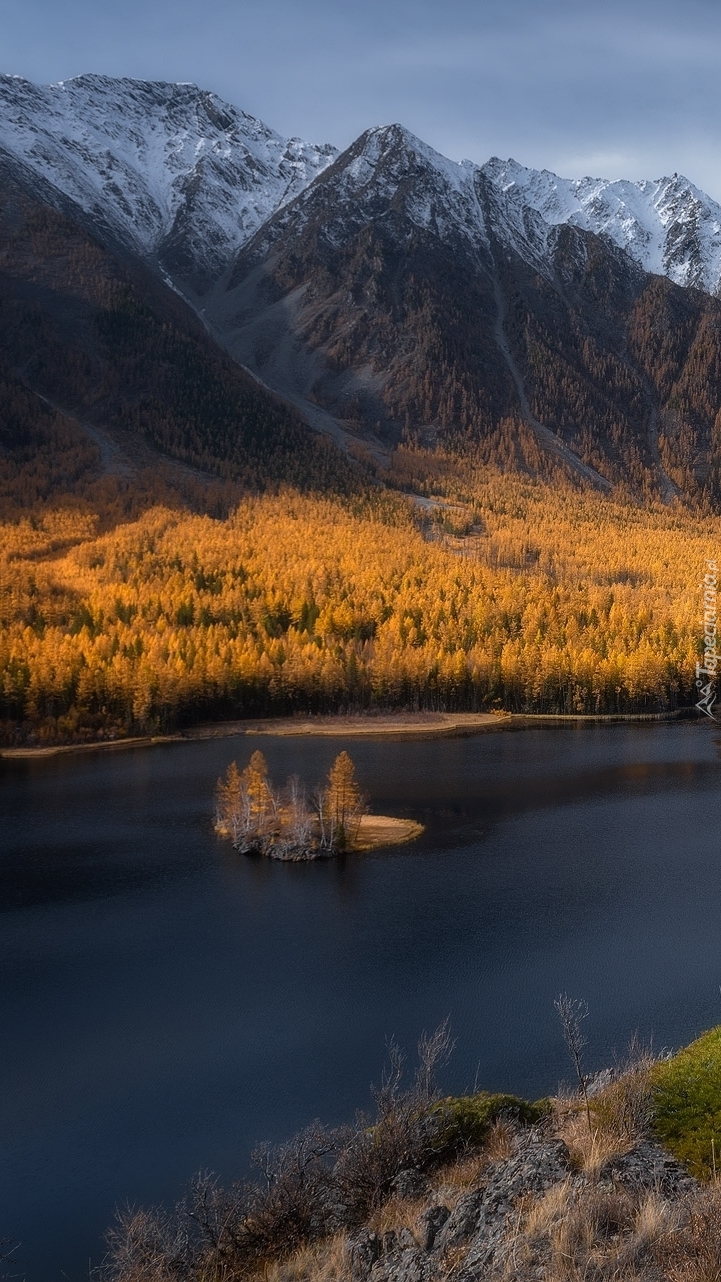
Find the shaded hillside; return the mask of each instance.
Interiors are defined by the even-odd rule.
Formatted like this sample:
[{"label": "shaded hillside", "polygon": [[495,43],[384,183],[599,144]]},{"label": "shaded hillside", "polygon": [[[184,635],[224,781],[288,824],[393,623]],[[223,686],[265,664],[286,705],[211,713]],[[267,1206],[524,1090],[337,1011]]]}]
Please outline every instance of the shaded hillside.
[{"label": "shaded hillside", "polygon": [[50,428],[48,413],[54,414],[52,433],[65,435],[68,458],[61,468],[70,489],[93,464],[93,430],[102,429],[123,440],[126,454],[148,447],[198,469],[255,487],[285,479],[302,487],[346,489],[354,484],[352,468],[331,443],[309,432],[297,415],[265,390],[218,349],[182,300],[140,265],[115,258],[75,222],[29,197],[5,175],[0,196],[0,344],[4,355],[0,381],[2,442],[5,459],[31,453]]}]

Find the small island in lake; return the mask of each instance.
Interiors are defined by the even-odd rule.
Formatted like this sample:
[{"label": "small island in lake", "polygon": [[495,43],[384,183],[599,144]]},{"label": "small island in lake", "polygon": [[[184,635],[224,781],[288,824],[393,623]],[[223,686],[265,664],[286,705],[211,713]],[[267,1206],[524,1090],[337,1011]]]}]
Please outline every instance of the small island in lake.
[{"label": "small island in lake", "polygon": [[243,771],[232,761],[223,777],[217,781],[215,797],[215,831],[230,840],[240,853],[254,853],[285,861],[311,860],[349,851],[366,851],[413,840],[423,832],[423,826],[415,821],[370,814],[355,777],[355,769],[348,752],[341,752],[331,768],[326,783],[309,795],[304,783],[297,775],[290,778],[283,789],[276,789],[269,778],[267,762],[261,751],[256,751]]}]

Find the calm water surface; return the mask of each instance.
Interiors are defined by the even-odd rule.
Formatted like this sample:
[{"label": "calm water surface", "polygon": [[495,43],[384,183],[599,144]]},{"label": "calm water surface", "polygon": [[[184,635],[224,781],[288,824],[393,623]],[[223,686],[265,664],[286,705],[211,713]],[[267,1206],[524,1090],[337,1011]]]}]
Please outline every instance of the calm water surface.
[{"label": "calm water surface", "polygon": [[[483,1086],[539,1096],[569,1074],[551,1003],[561,989],[591,1004],[589,1066],[602,1066],[635,1029],[660,1045],[678,1045],[721,1018],[721,761],[711,724],[564,727],[415,743],[304,739],[222,740],[0,765],[0,1234],[23,1241],[14,1267],[32,1282],[78,1281],[103,1255],[102,1237],[117,1205],[174,1201],[201,1166],[230,1177],[244,1171],[251,1146],[260,1139],[281,1139],[315,1117],[337,1122],[367,1104],[390,1034],[408,1047],[449,1014],[458,1046],[443,1083],[451,1091]],[[214,781],[234,755],[242,764],[259,743],[278,782],[296,771],[315,784],[345,746],[377,811],[422,819],[427,833],[412,847],[313,865],[282,865],[242,858],[213,836],[210,819]]]}]

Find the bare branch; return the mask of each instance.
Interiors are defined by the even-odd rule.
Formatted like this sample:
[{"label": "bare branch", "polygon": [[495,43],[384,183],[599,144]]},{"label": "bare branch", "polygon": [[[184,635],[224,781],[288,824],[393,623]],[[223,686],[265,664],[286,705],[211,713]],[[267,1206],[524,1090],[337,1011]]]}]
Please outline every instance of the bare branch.
[{"label": "bare branch", "polygon": [[592,1124],[587,1089],[587,1079],[583,1065],[583,1051],[588,1043],[581,1026],[583,1021],[588,1017],[589,1009],[585,1000],[570,998],[565,992],[557,997],[554,1004],[561,1023],[564,1039],[574,1064],[580,1092],[584,1100],[589,1132],[592,1135]]}]

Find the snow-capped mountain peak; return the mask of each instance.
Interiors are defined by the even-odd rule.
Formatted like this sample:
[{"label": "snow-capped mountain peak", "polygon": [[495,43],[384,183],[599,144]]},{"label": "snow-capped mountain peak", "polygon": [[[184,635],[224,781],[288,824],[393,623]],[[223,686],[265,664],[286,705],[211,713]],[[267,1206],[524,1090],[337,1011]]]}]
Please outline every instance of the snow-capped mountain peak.
[{"label": "snow-capped mountain peak", "polygon": [[342,238],[346,224],[378,216],[384,204],[450,244],[487,245],[491,233],[543,272],[552,249],[554,228],[566,223],[610,238],[647,271],[665,274],[677,283],[719,293],[721,278],[721,207],[678,173],[656,180],[564,179],[549,171],[528,169],[514,160],[492,159],[480,168],[470,161],[452,162],[398,124],[369,128],[341,157],[332,145],[319,146],[282,136],[252,116],[195,85],[85,75],[40,87],[17,76],[0,76],[0,154],[35,196],[63,207],[81,208],[92,229],[140,254],[190,295],[203,294],[234,260],[239,250],[271,219],[280,235],[285,224],[273,217],[292,204],[289,224],[300,225],[314,205],[314,180],[328,170],[323,179],[329,236]]},{"label": "snow-capped mountain peak", "polygon": [[564,179],[549,171],[528,169],[512,159],[505,161],[493,158],[483,166],[483,172],[497,188],[537,211],[548,224],[568,223],[608,237],[632,256],[645,270],[666,275],[680,285],[697,287],[713,293],[718,292],[721,275],[721,207],[687,179],[677,174],[653,181],[607,180],[594,178]]},{"label": "snow-capped mountain peak", "polygon": [[291,199],[335,158],[336,149],[284,138],[260,121],[196,86],[87,75],[41,87],[17,77],[0,76],[0,148],[15,160],[25,175],[62,193],[131,248],[147,256],[181,255],[203,272],[216,272],[279,206]]}]

